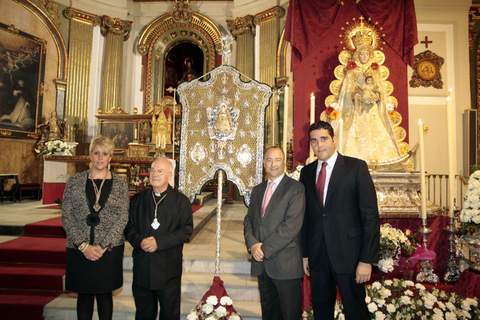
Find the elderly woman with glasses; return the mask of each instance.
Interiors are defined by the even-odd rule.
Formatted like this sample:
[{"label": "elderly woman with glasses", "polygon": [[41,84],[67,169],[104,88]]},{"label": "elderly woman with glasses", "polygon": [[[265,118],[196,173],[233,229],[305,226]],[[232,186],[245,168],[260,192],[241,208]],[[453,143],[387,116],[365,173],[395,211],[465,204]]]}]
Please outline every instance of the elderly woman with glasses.
[{"label": "elderly woman with glasses", "polygon": [[99,320],[112,319],[113,309],[112,291],[121,287],[123,283],[123,271],[122,266],[124,247],[124,239],[123,232],[128,220],[128,210],[129,204],[127,183],[123,178],[111,172],[109,168],[114,146],[109,138],[100,136],[92,139],[89,150],[91,165],[89,170],[78,173],[69,179],[66,186],[62,208],[62,221],[67,237],[66,290],[78,293],[77,304],[77,316],[79,320],[92,319],[93,313],[94,299],[96,299]]}]

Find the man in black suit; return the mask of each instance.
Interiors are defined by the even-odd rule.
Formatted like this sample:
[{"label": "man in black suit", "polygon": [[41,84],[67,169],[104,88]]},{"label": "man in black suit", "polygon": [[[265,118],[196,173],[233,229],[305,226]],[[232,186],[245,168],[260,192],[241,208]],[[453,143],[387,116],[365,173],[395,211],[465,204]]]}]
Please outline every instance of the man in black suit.
[{"label": "man in black suit", "polygon": [[282,150],[278,147],[271,147],[266,150],[264,158],[264,167],[268,180],[254,187],[252,191],[250,206],[244,221],[244,233],[247,249],[252,254],[251,274],[258,277],[258,281],[261,301],[262,319],[269,320],[301,320],[301,280],[303,276],[301,241],[301,233],[305,204],[304,185],[285,175],[285,158]]},{"label": "man in black suit", "polygon": [[129,220],[125,232],[126,237],[133,247],[133,283],[132,288],[136,309],[135,320],[157,320],[158,304],[160,304],[160,320],[180,319],[181,282],[182,268],[182,256],[183,244],[190,236],[193,229],[191,204],[186,196],[172,188],[168,183],[170,177],[173,173],[173,168],[168,158],[160,157],[152,163],[150,173],[150,183],[151,187],[135,195],[130,202]]},{"label": "man in black suit", "polygon": [[311,125],[309,129],[310,144],[318,160],[302,168],[300,180],[305,185],[306,201],[306,208],[302,234],[304,249],[304,269],[306,274],[311,276],[312,302],[315,320],[323,320],[334,319],[334,307],[336,299],[336,287],[338,286],[347,320],[370,319],[366,304],[364,283],[370,279],[373,264],[378,261],[379,241],[379,216],[375,189],[366,163],[358,159],[341,155],[336,150],[333,128],[326,122],[320,121]]}]

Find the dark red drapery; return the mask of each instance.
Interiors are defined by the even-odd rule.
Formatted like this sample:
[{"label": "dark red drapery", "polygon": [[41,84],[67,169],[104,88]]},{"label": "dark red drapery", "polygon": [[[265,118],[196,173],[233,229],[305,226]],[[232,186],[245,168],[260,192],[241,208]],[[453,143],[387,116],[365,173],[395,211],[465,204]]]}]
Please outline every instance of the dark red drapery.
[{"label": "dark red drapery", "polygon": [[385,35],[382,39],[386,44],[382,46],[386,57],[385,65],[390,69],[389,81],[395,86],[393,94],[399,101],[398,111],[403,117],[402,126],[408,130],[408,107],[407,64],[411,64],[413,60],[413,47],[417,42],[416,18],[413,0],[362,0],[357,4],[355,0],[290,0],[285,30],[285,39],[292,44],[292,69],[294,76],[294,113],[293,146],[295,163],[304,162],[308,155],[309,98],[312,91],[316,97],[316,116],[317,120],[324,107],[324,100],[330,94],[329,85],[334,78],[334,68],[339,64],[338,55],[343,48],[341,42],[343,35],[342,29],[346,22],[363,15],[366,19],[371,18],[373,22],[378,22],[378,28],[382,28]]}]

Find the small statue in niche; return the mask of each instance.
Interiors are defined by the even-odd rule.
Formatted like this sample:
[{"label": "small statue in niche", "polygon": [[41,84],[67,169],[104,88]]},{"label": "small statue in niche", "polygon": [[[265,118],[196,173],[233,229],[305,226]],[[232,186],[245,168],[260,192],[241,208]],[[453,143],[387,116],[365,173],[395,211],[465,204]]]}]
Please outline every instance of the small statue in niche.
[{"label": "small statue in niche", "polygon": [[[152,117],[152,137],[151,141],[158,147],[165,149],[167,144],[171,144],[172,124],[172,116],[170,112],[167,117],[164,109],[157,105],[155,109],[156,109]],[[158,111],[156,110],[161,109]]]},{"label": "small statue in niche", "polygon": [[64,134],[65,122],[57,117],[56,111],[52,111],[48,120],[36,127],[41,130],[42,134],[42,140],[62,140]]}]

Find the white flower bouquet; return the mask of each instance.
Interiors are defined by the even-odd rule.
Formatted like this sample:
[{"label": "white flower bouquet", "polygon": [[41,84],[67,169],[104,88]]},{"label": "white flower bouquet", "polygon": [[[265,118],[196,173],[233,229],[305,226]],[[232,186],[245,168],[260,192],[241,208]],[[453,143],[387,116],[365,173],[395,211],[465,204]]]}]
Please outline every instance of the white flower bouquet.
[{"label": "white flower bouquet", "polygon": [[[379,320],[409,320],[420,319],[431,320],[456,319],[460,320],[469,319],[480,319],[480,310],[477,298],[464,298],[454,293],[450,293],[437,289],[430,290],[425,288],[422,284],[413,282],[408,280],[393,279],[391,280],[386,280],[382,283],[376,282],[366,286],[366,303],[372,319]],[[335,320],[345,320],[341,303],[337,302],[335,309]],[[313,313],[309,312],[309,318],[313,318]]]},{"label": "white flower bouquet", "polygon": [[463,208],[460,214],[460,219],[464,233],[472,233],[480,228],[480,170],[476,170],[470,177],[468,183],[468,188],[464,200]]},{"label": "white flower bouquet", "polygon": [[45,143],[43,148],[34,149],[36,150],[34,151],[39,155],[37,156],[47,155],[51,155],[56,154],[72,156],[73,154],[74,146],[63,141],[58,139],[56,140],[50,140],[46,142]]},{"label": "white flower bouquet", "polygon": [[410,230],[403,231],[393,227],[387,223],[380,226],[380,258],[378,264],[379,270],[386,273],[394,271],[394,266],[398,265],[399,256],[403,253],[409,255],[415,250],[415,244]]},{"label": "white flower bouquet", "polygon": [[223,296],[219,299],[214,295],[209,295],[205,301],[201,301],[187,316],[187,320],[215,320],[219,319],[226,320],[241,320],[240,316],[233,308],[233,303],[232,299],[228,296]]}]

